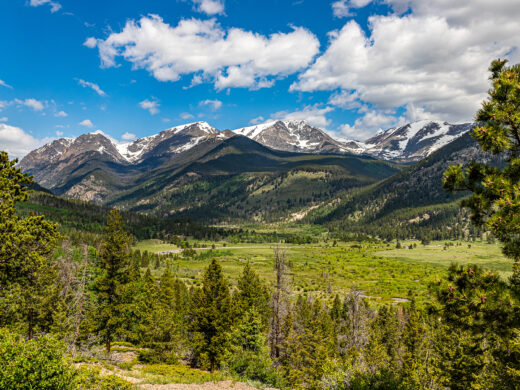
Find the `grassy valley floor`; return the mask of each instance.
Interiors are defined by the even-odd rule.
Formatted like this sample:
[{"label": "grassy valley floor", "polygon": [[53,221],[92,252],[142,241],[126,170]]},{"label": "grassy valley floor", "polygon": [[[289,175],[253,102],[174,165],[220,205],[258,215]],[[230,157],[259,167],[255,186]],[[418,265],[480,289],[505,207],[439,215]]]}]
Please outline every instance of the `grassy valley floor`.
[{"label": "grassy valley floor", "polygon": [[[331,240],[327,243],[299,245],[280,244],[280,250],[285,253],[291,267],[290,276],[291,286],[293,294],[310,294],[317,297],[331,293],[346,293],[355,287],[374,304],[385,303],[398,303],[414,298],[420,304],[428,295],[428,284],[441,276],[452,262],[463,264],[476,264],[500,273],[504,277],[511,275],[512,263],[502,255],[498,245],[481,242],[439,241],[425,245],[412,241],[402,242],[402,249],[396,249],[396,243],[385,244],[363,243],[338,243],[334,246]],[[212,258],[216,258],[221,262],[224,272],[234,285],[245,263],[249,263],[259,275],[270,283],[274,282],[273,259],[273,249],[276,244],[234,244],[218,242],[197,242],[193,244],[194,248],[198,248],[193,256],[185,256],[177,246],[156,240],[148,240],[137,243],[134,248],[143,251],[154,252],[173,251],[166,263],[177,275],[190,285],[198,285],[201,278],[201,274]],[[152,272],[158,275],[162,272],[161,267],[154,269],[152,264]],[[216,249],[210,249],[214,245]]]}]

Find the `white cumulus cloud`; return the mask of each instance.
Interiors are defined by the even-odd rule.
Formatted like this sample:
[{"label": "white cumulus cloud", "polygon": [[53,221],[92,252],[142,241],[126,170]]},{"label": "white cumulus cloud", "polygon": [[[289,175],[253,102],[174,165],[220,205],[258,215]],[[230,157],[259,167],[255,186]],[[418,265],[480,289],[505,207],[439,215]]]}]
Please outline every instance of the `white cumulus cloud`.
[{"label": "white cumulus cloud", "polygon": [[116,66],[116,58],[121,57],[132,63],[133,67],[146,69],[159,81],[177,81],[184,75],[192,74],[197,83],[202,80],[213,83],[218,90],[233,87],[261,88],[271,86],[277,78],[283,77],[305,69],[311,62],[319,50],[319,41],[310,31],[301,27],[292,27],[292,31],[287,33],[275,33],[267,36],[237,28],[225,29],[215,20],[182,19],[176,27],[165,23],[161,17],[156,15],[143,16],[139,21],[129,20],[121,32],[111,34],[104,40],[100,39],[94,40],[89,38],[84,44],[89,47],[97,46],[103,68]]},{"label": "white cumulus cloud", "polygon": [[85,127],[92,128],[94,127],[94,125],[90,119],[86,119],[84,120],[79,123],[80,125]]},{"label": "white cumulus cloud", "polygon": [[97,44],[97,39],[96,39],[93,37],[88,37],[83,44],[85,46],[89,48],[95,48]]},{"label": "white cumulus cloud", "polygon": [[69,115],[64,111],[62,110],[54,114],[54,116],[59,117],[66,117]]},{"label": "white cumulus cloud", "polygon": [[224,0],[192,0],[194,5],[195,10],[199,12],[205,13],[208,15],[213,15],[220,14],[224,13]]},{"label": "white cumulus cloud", "polygon": [[339,18],[353,16],[352,9],[362,8],[369,4],[373,0],[339,0],[332,3],[332,7],[334,16]]},{"label": "white cumulus cloud", "polygon": [[40,146],[45,142],[37,139],[24,131],[23,129],[3,123],[0,123],[0,150],[6,151],[9,154],[10,158],[21,158],[31,151]]},{"label": "white cumulus cloud", "polygon": [[403,117],[396,118],[393,114],[393,112],[386,113],[378,110],[367,110],[362,116],[356,119],[354,125],[345,124],[340,126],[340,134],[346,138],[361,141],[365,140],[371,136],[379,130],[387,129],[405,123],[406,119]]},{"label": "white cumulus cloud", "polygon": [[144,109],[148,110],[151,115],[155,115],[155,114],[159,113],[159,106],[160,106],[159,102],[155,99],[149,100],[150,99],[145,99],[139,103],[139,106]]},{"label": "white cumulus cloud", "polygon": [[[516,63],[520,61],[518,46],[520,8],[517,3],[507,0],[474,0],[470,2],[439,0],[383,0],[396,12],[384,15],[374,15],[369,18],[368,33],[355,21],[349,21],[339,30],[329,32],[329,43],[327,48],[290,88],[294,91],[310,91],[327,90],[336,91],[328,103],[347,109],[369,106],[374,112],[359,120],[355,128],[367,125],[375,129],[377,120],[384,126],[388,110],[406,109],[405,118],[439,118],[453,122],[470,121],[486,95],[489,85],[487,68],[492,60],[499,57],[505,57]],[[343,1],[348,7],[363,6],[364,1]]]},{"label": "white cumulus cloud", "polygon": [[130,141],[135,139],[136,137],[136,135],[132,133],[126,132],[121,136],[122,140],[126,141]]}]

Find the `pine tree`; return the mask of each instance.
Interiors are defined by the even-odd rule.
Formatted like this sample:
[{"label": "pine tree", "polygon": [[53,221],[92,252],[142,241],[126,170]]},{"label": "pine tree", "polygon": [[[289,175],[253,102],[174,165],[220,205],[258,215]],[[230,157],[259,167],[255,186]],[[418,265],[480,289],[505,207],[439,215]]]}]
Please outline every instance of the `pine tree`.
[{"label": "pine tree", "polygon": [[[17,160],[10,161],[6,152],[0,152],[0,299],[9,308],[17,310],[10,313],[16,316],[23,314],[28,325],[28,339],[33,337],[40,297],[44,294],[42,282],[48,270],[52,268],[50,257],[56,246],[59,236],[57,226],[46,221],[43,216],[36,216],[32,215],[26,218],[19,218],[15,212],[15,203],[26,201],[29,193],[27,186],[33,183],[32,179],[15,167]],[[13,317],[9,316],[4,318],[4,322]],[[16,299],[16,303],[10,301],[11,297]]]},{"label": "pine tree", "polygon": [[99,256],[99,274],[95,281],[94,288],[98,302],[96,313],[97,332],[105,342],[107,353],[110,353],[111,344],[115,336],[129,318],[126,316],[132,296],[129,286],[131,265],[129,247],[131,240],[129,235],[124,231],[122,218],[117,209],[112,209],[109,214],[104,236],[101,245]]},{"label": "pine tree", "polygon": [[234,372],[251,380],[257,380],[263,383],[268,384],[275,385],[277,380],[277,375],[272,363],[269,352],[265,335],[265,325],[262,321],[262,317],[256,312],[254,307],[243,313],[239,324],[234,326],[231,335],[232,351],[229,366]]},{"label": "pine tree", "polygon": [[206,362],[212,372],[219,367],[221,362],[225,357],[229,350],[229,332],[232,324],[231,309],[231,300],[227,281],[224,276],[220,265],[214,258],[205,271],[202,282],[202,288],[195,291],[193,299],[193,317],[191,327],[193,335],[194,365],[203,366]]},{"label": "pine tree", "polygon": [[476,116],[476,120],[482,124],[474,128],[472,134],[484,152],[504,157],[506,164],[501,168],[473,162],[465,170],[460,166],[451,166],[444,176],[444,187],[450,191],[470,191],[474,194],[461,205],[471,209],[473,222],[479,225],[485,225],[503,245],[503,253],[514,260],[514,277],[520,287],[520,193],[519,189],[520,175],[520,104],[520,65],[506,66],[507,61],[498,59],[492,62],[490,67],[492,86],[489,92],[489,97],[482,105]]},{"label": "pine tree", "polygon": [[401,357],[399,356],[400,348],[400,333],[399,324],[394,310],[390,307],[386,305],[379,308],[377,315],[372,321],[370,325],[370,334],[365,353],[365,358],[370,372],[373,374],[382,370],[395,372],[400,369],[399,361]]},{"label": "pine tree", "polygon": [[260,316],[263,326],[267,327],[270,318],[269,301],[269,293],[265,284],[254,271],[248,263],[244,267],[242,274],[238,280],[237,285],[237,290],[233,296],[233,314],[234,318],[239,319],[243,317],[247,313],[253,311]]}]

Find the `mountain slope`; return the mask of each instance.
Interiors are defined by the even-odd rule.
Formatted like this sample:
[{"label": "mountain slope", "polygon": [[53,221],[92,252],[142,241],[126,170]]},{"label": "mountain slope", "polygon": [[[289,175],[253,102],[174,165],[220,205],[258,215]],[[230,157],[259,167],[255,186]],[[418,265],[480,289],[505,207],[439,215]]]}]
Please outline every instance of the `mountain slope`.
[{"label": "mountain slope", "polygon": [[279,220],[294,211],[316,203],[348,188],[353,188],[373,183],[391,175],[399,170],[398,166],[368,157],[361,157],[350,155],[322,155],[302,154],[272,150],[243,136],[236,136],[222,141],[196,159],[182,166],[157,169],[148,173],[146,180],[113,199],[110,203],[131,211],[144,211],[163,216],[168,215],[179,215],[206,222],[228,220]]},{"label": "mountain slope", "polygon": [[233,132],[247,137],[273,149],[294,152],[317,153],[359,153],[362,151],[357,143],[353,141],[349,143],[338,141],[328,135],[321,129],[311,126],[306,121],[280,121],[280,120],[258,125],[233,130]]},{"label": "mountain slope", "polygon": [[341,153],[367,154],[385,160],[408,162],[418,161],[458,138],[469,131],[475,125],[471,123],[456,125],[445,122],[425,120],[411,123],[398,127],[379,132],[376,136],[370,138],[363,142],[359,142],[351,140],[333,138],[320,129],[309,125],[304,121],[275,121],[234,130],[233,132],[250,138],[268,147],[279,150],[312,153]]},{"label": "mountain slope", "polygon": [[401,168],[394,164],[349,154],[307,154],[274,150],[248,138],[228,131],[220,132],[200,122],[169,129],[156,135],[125,144],[120,144],[99,132],[84,135],[72,140],[61,139],[30,153],[20,164],[22,168],[35,176],[36,180],[52,190],[55,194],[160,216],[181,215],[200,220],[243,219],[279,220],[294,211],[316,203],[340,191],[374,183],[397,172]]},{"label": "mountain slope", "polygon": [[102,203],[114,193],[135,184],[135,180],[141,175],[154,167],[175,159],[199,144],[212,139],[228,137],[204,122],[198,122],[167,129],[158,134],[127,143],[119,143],[99,131],[82,135],[74,139],[60,139],[33,151],[23,158],[19,165],[22,170],[33,175],[38,183],[59,195]]},{"label": "mountain slope", "polygon": [[313,212],[309,219],[316,223],[324,223],[335,229],[373,234],[388,238],[418,236],[435,230],[438,238],[443,238],[442,234],[450,234],[449,229],[459,229],[457,234],[461,234],[462,225],[461,214],[457,201],[468,194],[464,193],[450,194],[442,189],[442,179],[444,171],[452,164],[466,164],[473,160],[495,164],[501,164],[498,159],[483,153],[471,136],[466,134],[440,149],[424,160],[378,183],[343,195],[342,200],[333,205],[327,205]]},{"label": "mountain slope", "polygon": [[382,159],[389,160],[412,161],[417,161],[432,154],[434,152],[465,134],[474,127],[474,123],[469,123],[453,125],[446,122],[432,121],[419,121],[383,131],[371,138],[364,141],[363,152]]}]

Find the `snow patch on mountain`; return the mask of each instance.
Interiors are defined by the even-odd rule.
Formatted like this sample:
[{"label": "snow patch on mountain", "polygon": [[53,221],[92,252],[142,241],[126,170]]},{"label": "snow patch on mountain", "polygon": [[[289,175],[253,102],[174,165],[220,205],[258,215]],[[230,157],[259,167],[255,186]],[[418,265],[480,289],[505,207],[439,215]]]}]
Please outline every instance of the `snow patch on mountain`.
[{"label": "snow patch on mountain", "polygon": [[446,122],[436,121],[422,120],[386,130],[378,133],[377,135],[365,141],[364,146],[364,152],[379,158],[390,160],[401,160],[416,161],[426,157],[466,133],[474,127],[474,123],[454,124],[450,124]]},{"label": "snow patch on mountain", "polygon": [[306,121],[300,120],[290,120],[286,121],[276,120],[253,126],[246,127],[233,130],[234,133],[245,136],[264,145],[273,149],[295,152],[316,153],[352,153],[351,145],[336,140],[323,130],[309,125]]}]

